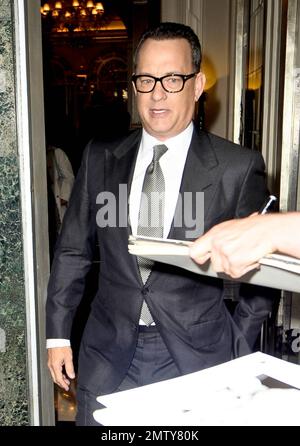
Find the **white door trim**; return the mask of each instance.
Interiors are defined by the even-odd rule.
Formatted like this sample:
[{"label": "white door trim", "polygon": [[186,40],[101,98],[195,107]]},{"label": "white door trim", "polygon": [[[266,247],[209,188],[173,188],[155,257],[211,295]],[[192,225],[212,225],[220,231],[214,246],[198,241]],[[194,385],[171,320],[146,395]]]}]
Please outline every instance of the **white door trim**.
[{"label": "white door trim", "polygon": [[53,385],[50,380],[46,362],[45,333],[45,303],[46,289],[49,273],[48,220],[46,161],[44,130],[43,80],[42,69],[42,47],[40,8],[40,0],[14,0],[15,53],[16,63],[16,103],[18,146],[20,169],[20,181],[23,239],[27,337],[26,337],[30,424],[34,426],[43,425],[54,425],[54,414]]}]

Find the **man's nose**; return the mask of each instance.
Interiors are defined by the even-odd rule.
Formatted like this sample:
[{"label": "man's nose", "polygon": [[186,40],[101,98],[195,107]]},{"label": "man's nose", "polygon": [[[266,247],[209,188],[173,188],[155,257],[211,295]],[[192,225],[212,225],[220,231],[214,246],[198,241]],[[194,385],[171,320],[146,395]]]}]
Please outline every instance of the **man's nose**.
[{"label": "man's nose", "polygon": [[167,94],[167,93],[164,89],[162,85],[161,81],[157,81],[155,86],[152,92],[152,96],[154,100],[160,100],[166,98]]}]

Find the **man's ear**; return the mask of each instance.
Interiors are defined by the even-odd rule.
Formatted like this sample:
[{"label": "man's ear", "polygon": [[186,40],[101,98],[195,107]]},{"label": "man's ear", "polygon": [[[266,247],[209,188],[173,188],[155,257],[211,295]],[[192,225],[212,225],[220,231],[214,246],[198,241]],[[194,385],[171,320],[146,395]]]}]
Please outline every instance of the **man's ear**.
[{"label": "man's ear", "polygon": [[204,73],[200,72],[196,75],[195,88],[195,102],[197,102],[204,90],[205,85],[206,81],[206,77]]}]

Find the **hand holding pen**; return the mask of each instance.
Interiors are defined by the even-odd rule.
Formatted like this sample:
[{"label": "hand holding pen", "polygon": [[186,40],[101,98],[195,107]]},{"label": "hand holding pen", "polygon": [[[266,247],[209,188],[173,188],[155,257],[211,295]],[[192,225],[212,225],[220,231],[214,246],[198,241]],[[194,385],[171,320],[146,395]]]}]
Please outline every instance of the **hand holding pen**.
[{"label": "hand holding pen", "polygon": [[269,228],[272,227],[272,221],[273,217],[267,218],[262,218],[262,215],[267,213],[271,206],[277,200],[275,196],[270,195],[260,208],[259,211],[244,218],[225,221],[212,228],[195,242],[190,249],[190,254],[194,261],[200,264],[205,263],[209,258],[213,268],[216,272],[222,272],[234,278],[241,277],[251,270],[259,268],[259,260],[265,255],[274,251],[272,244],[267,235],[272,232]]}]

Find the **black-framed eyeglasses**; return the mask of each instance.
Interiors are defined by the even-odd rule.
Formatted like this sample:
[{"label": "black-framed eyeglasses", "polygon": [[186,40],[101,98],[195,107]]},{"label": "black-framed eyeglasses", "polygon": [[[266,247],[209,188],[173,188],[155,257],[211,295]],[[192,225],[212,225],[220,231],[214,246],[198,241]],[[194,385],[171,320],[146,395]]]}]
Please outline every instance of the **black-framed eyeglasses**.
[{"label": "black-framed eyeglasses", "polygon": [[133,75],[132,80],[135,86],[137,91],[141,93],[149,93],[153,91],[158,81],[160,82],[164,90],[169,93],[177,93],[183,90],[186,81],[194,77],[198,73],[192,73],[187,75],[179,74],[171,74],[160,77],[160,78],[149,75]]}]

